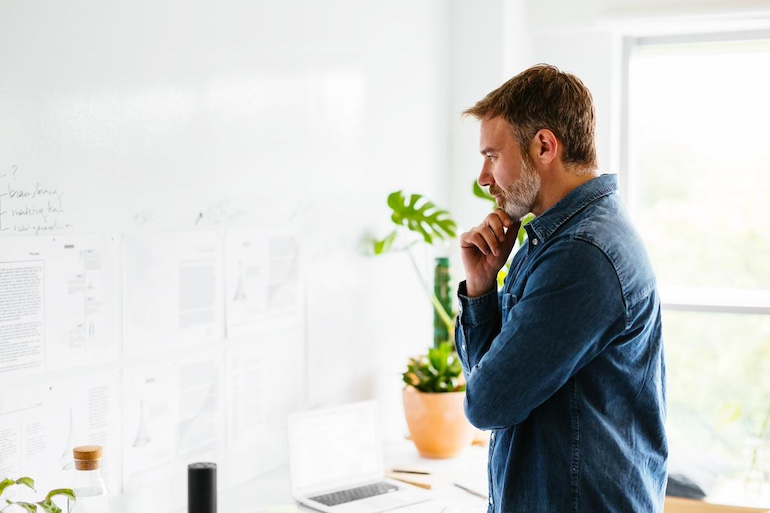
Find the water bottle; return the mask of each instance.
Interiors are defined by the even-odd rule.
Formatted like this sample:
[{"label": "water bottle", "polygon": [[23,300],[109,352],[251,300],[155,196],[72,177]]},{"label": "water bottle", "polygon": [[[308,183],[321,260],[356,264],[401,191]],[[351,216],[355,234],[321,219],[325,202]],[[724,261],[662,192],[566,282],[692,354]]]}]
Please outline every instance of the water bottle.
[{"label": "water bottle", "polygon": [[110,513],[110,500],[108,490],[103,478],[101,465],[102,451],[101,446],[96,445],[76,446],[73,451],[75,469],[72,489],[76,498],[68,501],[68,513]]}]

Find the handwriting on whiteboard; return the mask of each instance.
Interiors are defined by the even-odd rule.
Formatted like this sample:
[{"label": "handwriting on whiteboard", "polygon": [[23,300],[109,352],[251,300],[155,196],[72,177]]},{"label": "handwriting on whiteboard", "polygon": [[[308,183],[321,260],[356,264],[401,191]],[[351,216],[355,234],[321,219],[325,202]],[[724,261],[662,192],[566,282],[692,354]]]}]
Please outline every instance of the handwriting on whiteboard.
[{"label": "handwriting on whiteboard", "polygon": [[38,181],[33,184],[25,184],[20,175],[18,166],[12,165],[7,173],[0,174],[0,231],[24,234],[37,234],[62,231],[73,227],[65,221],[64,192],[55,186]]}]

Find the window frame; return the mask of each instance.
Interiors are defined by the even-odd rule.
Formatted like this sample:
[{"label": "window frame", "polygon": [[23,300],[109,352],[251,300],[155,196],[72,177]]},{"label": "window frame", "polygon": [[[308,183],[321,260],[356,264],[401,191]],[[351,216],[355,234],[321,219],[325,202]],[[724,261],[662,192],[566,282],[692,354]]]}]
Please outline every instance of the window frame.
[{"label": "window frame", "polygon": [[[639,208],[632,193],[638,179],[631,167],[630,98],[629,92],[630,82],[630,63],[634,48],[644,46],[745,41],[758,40],[770,40],[770,28],[756,29],[668,34],[664,35],[626,36],[622,38],[621,46],[619,112],[619,173],[620,191],[633,217]],[[770,289],[749,290],[728,288],[676,287],[666,287],[660,284],[661,303],[662,309],[708,313],[729,313],[770,315]]]}]

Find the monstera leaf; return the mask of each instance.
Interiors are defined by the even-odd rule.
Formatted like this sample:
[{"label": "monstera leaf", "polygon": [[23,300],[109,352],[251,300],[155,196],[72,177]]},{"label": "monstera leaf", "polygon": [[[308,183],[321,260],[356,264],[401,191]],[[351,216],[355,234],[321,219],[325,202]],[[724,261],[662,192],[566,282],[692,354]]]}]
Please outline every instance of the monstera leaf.
[{"label": "monstera leaf", "polygon": [[[399,190],[392,193],[387,197],[387,204],[392,209],[391,220],[398,226],[403,226],[420,235],[427,244],[432,244],[437,239],[455,238],[456,234],[456,222],[450,218],[448,211],[439,208],[432,202],[419,194],[412,194],[408,197],[404,195],[403,191]],[[397,234],[395,230],[385,238],[374,242],[375,254],[380,254],[388,251],[392,246]]]}]

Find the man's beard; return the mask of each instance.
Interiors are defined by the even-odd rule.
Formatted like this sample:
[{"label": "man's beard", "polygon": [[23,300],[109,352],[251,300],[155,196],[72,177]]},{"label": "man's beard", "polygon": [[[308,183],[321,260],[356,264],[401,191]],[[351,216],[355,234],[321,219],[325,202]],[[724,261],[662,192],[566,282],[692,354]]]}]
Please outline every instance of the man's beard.
[{"label": "man's beard", "polygon": [[508,216],[515,220],[520,220],[529,213],[530,213],[541,185],[541,180],[539,175],[530,161],[524,158],[521,165],[521,177],[507,188],[503,189],[494,185],[490,186],[490,194],[499,196],[498,202],[498,206],[504,210]]}]

